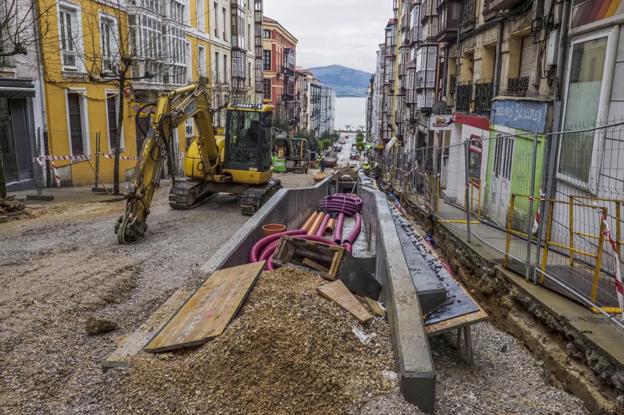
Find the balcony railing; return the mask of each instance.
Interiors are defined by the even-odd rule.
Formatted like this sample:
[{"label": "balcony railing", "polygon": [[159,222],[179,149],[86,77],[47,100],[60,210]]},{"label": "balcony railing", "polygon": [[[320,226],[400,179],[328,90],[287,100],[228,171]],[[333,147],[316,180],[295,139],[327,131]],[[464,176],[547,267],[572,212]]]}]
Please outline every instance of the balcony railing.
[{"label": "balcony railing", "polygon": [[464,7],[462,19],[462,26],[464,31],[468,31],[474,29],[476,23],[475,4],[475,0],[469,0],[464,2]]},{"label": "balcony railing", "polygon": [[508,84],[506,94],[512,96],[525,96],[528,90],[529,84],[529,76],[513,78],[508,79]]},{"label": "balcony railing", "polygon": [[492,102],[493,94],[493,82],[490,81],[486,82],[481,81],[475,84],[475,95],[474,106],[475,104],[474,112],[480,115],[489,116],[491,111]]},{"label": "balcony railing", "polygon": [[472,91],[473,87],[472,83],[468,82],[466,83],[460,83],[457,87],[456,111],[468,113],[470,110],[470,105],[472,98]]}]

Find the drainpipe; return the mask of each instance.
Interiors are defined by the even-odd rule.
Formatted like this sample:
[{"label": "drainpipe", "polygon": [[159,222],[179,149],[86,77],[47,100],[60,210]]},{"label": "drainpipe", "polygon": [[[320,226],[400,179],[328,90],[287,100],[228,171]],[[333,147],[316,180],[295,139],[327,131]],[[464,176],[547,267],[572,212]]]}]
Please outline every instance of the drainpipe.
[{"label": "drainpipe", "polygon": [[500,80],[501,77],[502,61],[501,57],[502,53],[502,42],[504,30],[504,21],[500,21],[498,24],[498,34],[496,47],[495,64],[495,69],[492,94],[494,98],[499,94]]},{"label": "drainpipe", "polygon": [[557,57],[556,78],[556,84],[557,88],[556,101],[560,101],[564,98],[562,96],[564,84],[564,69],[568,51],[567,45],[568,39],[568,30],[571,7],[571,1],[568,0],[563,2],[560,7],[559,16],[561,16],[561,21],[559,27],[560,28],[559,37],[555,52]]},{"label": "drainpipe", "polygon": [[[536,0],[533,4],[532,29],[535,41],[537,42],[540,39],[543,26],[544,6],[544,0]],[[544,56],[538,56],[535,68],[533,76],[533,80],[532,85],[538,96],[539,94],[539,90],[541,78],[541,68],[542,64],[541,60],[544,59]]]},{"label": "drainpipe", "polygon": [[[43,85],[44,79],[42,60],[41,39],[41,35],[39,26],[40,16],[40,6],[38,0],[33,9],[33,29],[35,36],[39,41],[35,42],[36,54],[36,61],[38,69],[38,91],[40,98],[42,122],[43,131],[40,138],[36,137],[42,141],[35,147],[43,151],[44,155],[48,154],[48,134],[47,121],[46,104]],[[46,168],[43,172],[43,181],[50,185],[51,185],[50,181],[49,168]],[[37,156],[41,156],[43,154],[37,154]]]}]

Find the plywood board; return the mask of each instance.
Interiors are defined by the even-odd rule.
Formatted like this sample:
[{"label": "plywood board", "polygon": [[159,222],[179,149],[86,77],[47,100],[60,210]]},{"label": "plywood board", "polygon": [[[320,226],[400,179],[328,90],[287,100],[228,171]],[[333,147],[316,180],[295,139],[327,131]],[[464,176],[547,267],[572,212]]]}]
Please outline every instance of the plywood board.
[{"label": "plywood board", "polygon": [[150,316],[148,320],[144,323],[136,330],[124,338],[118,345],[117,349],[106,358],[101,364],[103,369],[120,368],[124,369],[130,367],[131,359],[143,349],[176,313],[183,305],[192,293],[190,289],[182,288],[177,291]]},{"label": "plywood board", "polygon": [[437,335],[451,330],[460,328],[468,325],[472,325],[487,319],[488,315],[484,310],[480,309],[479,311],[467,314],[446,320],[426,326],[425,330],[428,335]]},{"label": "plywood board", "polygon": [[236,314],[246,298],[256,280],[264,268],[265,263],[263,262],[249,264],[220,270],[211,275],[207,280],[184,305],[148,345],[145,350],[149,352],[164,352],[202,344],[223,333],[227,325]]},{"label": "plywood board", "polygon": [[337,280],[319,287],[317,289],[321,295],[337,303],[342,308],[356,317],[360,323],[364,323],[370,320],[372,316],[357,299],[347,288],[342,281]]}]

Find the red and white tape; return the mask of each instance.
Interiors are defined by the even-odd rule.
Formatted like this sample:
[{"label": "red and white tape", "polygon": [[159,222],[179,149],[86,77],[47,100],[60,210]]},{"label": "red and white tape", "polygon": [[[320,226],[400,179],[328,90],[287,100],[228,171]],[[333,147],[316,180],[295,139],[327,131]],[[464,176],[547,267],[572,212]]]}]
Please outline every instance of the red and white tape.
[{"label": "red and white tape", "polygon": [[603,234],[605,238],[608,238],[610,244],[615,258],[615,279],[616,277],[615,286],[622,319],[624,319],[624,284],[622,280],[620,259],[620,255],[618,249],[616,241],[613,240],[611,232],[609,227],[606,213],[602,212],[601,215],[601,220],[603,224],[604,228]]},{"label": "red and white tape", "polygon": [[[37,157],[36,159],[39,164],[41,164],[45,161],[83,161],[92,160],[97,154],[93,155],[46,155]],[[138,160],[139,158],[135,156],[128,156],[120,154],[120,160]],[[107,159],[114,159],[114,153],[98,153],[102,156]]]}]

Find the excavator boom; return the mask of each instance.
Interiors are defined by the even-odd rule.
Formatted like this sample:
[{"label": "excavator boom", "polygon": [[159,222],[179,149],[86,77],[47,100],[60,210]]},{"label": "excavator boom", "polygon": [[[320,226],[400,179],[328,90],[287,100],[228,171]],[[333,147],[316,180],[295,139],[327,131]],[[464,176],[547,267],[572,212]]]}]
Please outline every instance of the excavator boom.
[{"label": "excavator boom", "polygon": [[147,228],[146,220],[155,190],[159,187],[160,180],[165,160],[173,154],[173,129],[190,118],[194,119],[201,138],[198,142],[203,169],[208,175],[215,174],[219,164],[219,152],[212,124],[213,117],[209,105],[208,93],[204,85],[199,83],[193,83],[160,96],[157,103],[150,130],[144,141],[139,160],[135,168],[128,192],[126,209],[115,226],[118,242],[122,244],[135,242],[143,236]]}]

